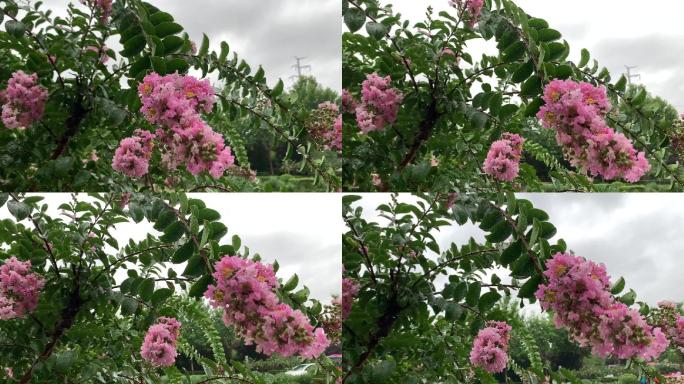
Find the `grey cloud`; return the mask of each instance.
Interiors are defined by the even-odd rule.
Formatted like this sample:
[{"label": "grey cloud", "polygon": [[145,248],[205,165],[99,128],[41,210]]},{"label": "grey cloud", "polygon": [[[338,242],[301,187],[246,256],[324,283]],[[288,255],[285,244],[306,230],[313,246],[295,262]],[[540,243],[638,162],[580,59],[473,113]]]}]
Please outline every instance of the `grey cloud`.
[{"label": "grey cloud", "polygon": [[294,271],[299,275],[300,286],[306,285],[310,290],[313,297],[323,301],[328,301],[333,294],[337,295],[341,294],[341,244],[322,244],[311,238],[306,238],[294,232],[276,232],[265,235],[255,234],[242,234],[245,244],[249,245],[252,252],[258,252],[264,260],[271,262],[277,260],[283,272],[278,275],[287,279],[287,272]]}]

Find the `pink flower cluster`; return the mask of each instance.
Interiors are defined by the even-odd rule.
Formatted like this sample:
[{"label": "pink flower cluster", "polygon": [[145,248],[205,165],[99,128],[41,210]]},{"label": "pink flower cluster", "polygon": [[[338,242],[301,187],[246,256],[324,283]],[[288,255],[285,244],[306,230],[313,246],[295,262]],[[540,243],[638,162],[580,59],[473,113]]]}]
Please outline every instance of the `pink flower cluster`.
[{"label": "pink flower cluster", "polygon": [[31,261],[21,262],[15,257],[10,257],[0,268],[0,320],[6,320],[23,317],[35,310],[38,303],[39,294],[45,283],[44,279],[40,276],[31,272]]},{"label": "pink flower cluster", "polygon": [[358,283],[353,279],[344,277],[342,283],[342,317],[345,321],[350,314],[354,299],[358,293],[360,288]]},{"label": "pink flower cluster", "polygon": [[152,133],[144,130],[137,129],[133,137],[124,138],[115,152],[112,165],[113,169],[123,173],[130,177],[142,177],[148,173],[149,163],[154,146],[153,140],[156,136]]},{"label": "pink flower cluster", "polygon": [[320,144],[327,150],[335,150],[341,153],[342,149],[342,117],[339,112],[339,108],[336,104],[329,102],[324,102],[319,105],[318,109],[312,112],[311,117],[307,123],[307,129],[312,139]]},{"label": "pink flower cluster", "polygon": [[111,15],[112,11],[112,0],[81,0],[81,3],[86,4],[92,7],[97,10],[100,14],[100,19],[103,24],[107,24]]},{"label": "pink flower cluster", "polygon": [[48,96],[48,91],[38,83],[38,77],[36,74],[28,75],[20,70],[12,75],[8,82],[7,89],[1,92],[0,99],[2,102],[2,119],[3,123],[7,128],[14,129],[24,129],[42,118],[45,106]]},{"label": "pink flower cluster", "polygon": [[667,348],[668,342],[661,329],[650,326],[639,312],[616,300],[609,291],[610,282],[604,265],[599,265],[580,257],[565,253],[558,253],[546,263],[547,270],[543,273],[549,281],[539,286],[535,296],[539,299],[542,309],[553,311],[556,326],[566,328],[572,337],[583,346],[590,346],[593,353],[602,356],[611,354],[621,358],[640,357],[646,359],[656,358]]},{"label": "pink flower cluster", "polygon": [[501,372],[506,368],[508,361],[508,345],[512,328],[504,322],[492,321],[487,323],[487,327],[480,331],[474,341],[473,348],[470,354],[470,360],[473,365],[481,368],[491,373],[497,373]]},{"label": "pink flower cluster", "polygon": [[308,358],[316,358],[331,344],[322,328],[315,329],[301,311],[292,309],[289,305],[280,302],[275,292],[278,285],[272,266],[234,256],[224,256],[215,266],[215,271],[213,275],[216,280],[216,285],[210,285],[204,295],[210,301],[210,305],[224,309],[223,319],[226,325],[234,326],[248,344],[256,344],[258,352],[268,355],[278,353],[283,356],[299,355]]},{"label": "pink flower cluster", "polygon": [[[469,26],[472,28],[478,21],[481,15],[482,9],[484,4],[484,0],[465,0],[465,11],[467,11],[470,16]],[[449,0],[450,5],[455,8],[462,9],[463,5],[463,0]]]},{"label": "pink flower cluster", "polygon": [[615,131],[606,124],[605,117],[611,108],[611,104],[603,87],[597,87],[585,82],[580,83],[570,80],[554,80],[545,87],[543,99],[545,103],[537,115],[545,127],[557,129],[556,140],[564,149],[566,156],[572,164],[593,176],[601,176],[606,180],[622,178],[629,182],[637,182],[651,168],[643,152],[637,152],[630,141],[621,133]]},{"label": "pink flower cluster", "polygon": [[348,91],[343,91],[343,109],[346,113],[352,110],[356,115],[356,121],[361,131],[365,133],[384,130],[386,125],[394,124],[397,118],[398,110],[400,105],[403,100],[403,95],[397,89],[391,88],[391,77],[379,77],[376,72],[368,75],[366,80],[362,83],[361,96],[361,103],[356,103],[351,95]]},{"label": "pink flower cluster", "polygon": [[684,353],[684,317],[679,312],[675,304],[670,302],[660,302],[657,309],[653,310],[651,314],[655,324],[660,327],[670,340],[674,346],[678,347]]},{"label": "pink flower cluster", "polygon": [[194,175],[207,171],[213,178],[221,178],[228,168],[233,166],[235,158],[219,133],[213,131],[201,117],[202,112],[211,112],[214,104],[214,92],[208,80],[200,81],[191,76],[183,76],[176,74],[163,76],[153,73],[146,76],[138,89],[143,106],[141,110],[147,120],[158,127],[155,136],[159,147],[162,151],[161,161],[170,172],[176,169],[184,162],[188,171]]},{"label": "pink flower cluster", "polygon": [[492,143],[484,163],[483,168],[485,173],[490,175],[501,181],[512,181],[518,176],[519,170],[519,163],[522,155],[523,145],[525,140],[519,135],[506,132],[503,134],[501,139]]},{"label": "pink flower cluster", "polygon": [[174,318],[164,317],[160,317],[155,324],[149,328],[143,342],[141,349],[141,355],[143,359],[158,367],[169,367],[174,365],[177,354],[176,345],[178,336],[180,335],[180,330],[181,324]]}]

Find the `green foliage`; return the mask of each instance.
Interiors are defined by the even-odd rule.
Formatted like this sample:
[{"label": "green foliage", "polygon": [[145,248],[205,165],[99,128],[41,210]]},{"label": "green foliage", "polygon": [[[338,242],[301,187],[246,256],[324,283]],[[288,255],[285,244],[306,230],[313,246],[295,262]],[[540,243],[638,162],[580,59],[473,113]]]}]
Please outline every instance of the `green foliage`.
[{"label": "green foliage", "polygon": [[[459,194],[453,207],[448,205],[450,195],[441,193],[393,194],[371,212],[360,195],[343,196],[343,218],[347,227],[343,237],[343,253],[344,277],[352,280],[360,287],[343,327],[343,383],[390,382],[420,383],[425,382],[508,382],[539,383],[549,376],[558,382],[581,383],[574,371],[582,368],[582,360],[589,352],[571,341],[566,330],[557,329],[548,316],[524,316],[521,308],[536,302],[534,294],[545,278],[546,261],[558,252],[571,252],[563,240],[556,237],[556,231],[547,213],[511,193],[482,193],[477,195]],[[513,328],[510,344],[508,369],[493,376],[472,366],[469,357],[474,337],[490,320],[505,321]],[[435,237],[438,232],[456,233],[464,224],[478,227],[483,233],[476,238],[446,243]],[[629,371],[641,372],[646,366],[634,360]],[[618,295],[625,284],[619,279],[613,292]]]},{"label": "green foliage", "polygon": [[[129,377],[141,378],[148,382],[160,382],[162,376],[170,383],[184,383],[188,367],[182,361],[200,366],[209,377],[236,375],[248,383],[265,383],[264,378],[251,372],[233,356],[233,344],[240,343],[233,332],[222,324],[220,311],[210,311],[200,298],[211,281],[214,263],[227,253],[260,260],[258,253],[252,255],[237,235],[228,236],[225,226],[216,221],[221,217],[201,200],[187,198],[184,194],[151,195],[137,194],[130,196],[111,194],[73,195],[57,207],[49,207],[39,195],[0,194],[0,207],[10,206],[12,218],[0,220],[0,261],[15,256],[21,260],[31,260],[33,270],[44,277],[46,282],[36,309],[29,317],[0,321],[0,360],[4,367],[11,367],[17,377],[32,383],[53,383],[57,381],[127,383]],[[177,366],[158,370],[141,359],[140,348],[147,329],[161,316],[177,317],[182,324],[178,347],[182,360]],[[280,289],[276,292],[284,302],[303,312],[315,323],[320,303],[307,297],[305,287],[297,294]],[[151,232],[124,242],[113,235],[115,227],[123,224],[134,226],[133,232],[147,227]],[[335,377],[328,358],[320,357],[321,375]],[[197,261],[188,272],[187,262]],[[295,282],[290,288],[297,291]]]},{"label": "green foliage", "polygon": [[[210,51],[210,38],[205,34],[199,50],[194,54],[193,45],[183,27],[169,14],[141,0],[121,0],[114,2],[110,23],[101,22],[95,7],[74,2],[69,3],[65,16],[55,16],[44,2],[27,3],[15,0],[0,0],[0,7],[7,19],[0,31],[0,88],[4,89],[9,78],[17,70],[37,74],[50,95],[43,120],[24,130],[0,129],[0,189],[17,191],[30,190],[68,191],[209,190],[260,190],[250,166],[265,155],[248,144],[255,131],[265,132],[277,148],[284,146],[286,150],[273,152],[271,161],[291,161],[300,173],[314,178],[313,190],[332,190],[340,187],[338,154],[318,150],[303,128],[305,115],[310,112],[310,99],[299,100],[284,91],[284,84],[280,80],[271,88],[262,67],[254,70],[222,41],[218,51]],[[114,152],[123,138],[131,136],[136,128],[154,131],[141,114],[137,87],[146,75],[154,71],[162,75],[174,73],[187,74],[191,69],[205,77],[211,74],[218,79],[218,99],[213,111],[204,118],[215,131],[222,134],[235,155],[237,166],[230,169],[225,177],[215,180],[207,175],[193,176],[183,169],[169,171],[165,169],[157,152],[151,160],[149,176],[139,179],[132,179],[114,171],[111,164]],[[114,38],[123,46],[119,52],[109,49],[97,53],[88,48],[113,45]],[[327,89],[321,96],[333,96]],[[108,57],[109,63],[103,63],[101,57]]]},{"label": "green foliage", "polygon": [[[543,87],[554,79],[569,79],[605,86],[614,106],[607,123],[631,139],[639,151],[645,152],[653,168],[638,185],[639,190],[684,190],[684,174],[672,152],[668,137],[677,118],[676,111],[661,99],[651,97],[643,87],[627,87],[625,76],[613,81],[608,70],[599,66],[586,49],[582,49],[580,62],[569,61],[570,46],[560,33],[545,21],[528,14],[511,0],[486,1],[478,22],[473,27],[468,23],[470,15],[455,8],[437,14],[429,7],[424,20],[417,22],[402,19],[387,2],[375,0],[344,0],[343,19],[349,31],[343,33],[343,86],[358,98],[362,82],[369,73],[392,77],[392,85],[404,95],[396,123],[384,130],[364,134],[359,131],[354,114],[344,114],[344,145],[343,184],[350,191],[460,191],[471,192],[503,190],[530,191],[622,191],[632,188],[621,182],[602,183],[600,178],[589,179],[565,160],[552,130],[542,129],[534,116],[543,104],[541,97]],[[512,183],[500,183],[483,173],[482,166],[490,145],[504,132],[518,133],[527,139],[519,176]],[[472,42],[489,44],[497,48],[478,57],[471,55]],[[446,48],[455,53],[457,58],[445,53]]]}]

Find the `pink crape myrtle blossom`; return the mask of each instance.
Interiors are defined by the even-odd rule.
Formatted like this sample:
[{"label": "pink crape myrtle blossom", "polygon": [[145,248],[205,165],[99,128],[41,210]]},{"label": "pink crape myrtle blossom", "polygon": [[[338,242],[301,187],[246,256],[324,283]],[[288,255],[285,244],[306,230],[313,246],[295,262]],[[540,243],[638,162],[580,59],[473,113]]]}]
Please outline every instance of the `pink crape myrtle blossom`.
[{"label": "pink crape myrtle blossom", "polygon": [[556,326],[565,328],[570,333],[571,337],[581,345],[591,347],[593,353],[602,356],[613,355],[624,359],[638,357],[645,359],[655,359],[668,347],[668,341],[660,328],[650,326],[639,312],[616,300],[610,293],[610,282],[604,265],[599,265],[580,257],[565,253],[557,253],[546,264],[547,269],[544,274],[549,282],[540,285],[535,295],[540,302],[542,309],[553,312]]},{"label": "pink crape myrtle blossom", "polygon": [[21,262],[14,256],[4,262],[0,269],[0,320],[7,320],[24,317],[33,311],[37,307],[40,291],[44,287],[45,281],[42,277],[31,271],[31,261]]},{"label": "pink crape myrtle blossom", "polygon": [[86,47],[86,50],[91,52],[95,52],[99,57],[99,59],[100,63],[105,64],[109,61],[110,58],[107,52],[108,48],[105,44],[101,47],[91,46]]},{"label": "pink crape myrtle blossom", "polygon": [[487,327],[480,331],[474,341],[473,348],[470,354],[470,360],[473,365],[481,368],[490,373],[497,373],[501,372],[506,368],[508,361],[508,345],[510,338],[510,332],[512,328],[504,322],[493,322],[488,322]]},{"label": "pink crape myrtle blossom", "polygon": [[325,150],[336,150],[341,154],[342,146],[342,119],[340,114],[338,105],[330,102],[319,103],[318,109],[313,111],[306,125],[310,136],[313,140],[321,145]]},{"label": "pink crape myrtle blossom", "polygon": [[113,0],[81,0],[81,3],[88,5],[94,8],[100,15],[100,21],[104,24],[108,24],[112,11],[112,4]]},{"label": "pink crape myrtle blossom", "polygon": [[519,163],[521,158],[524,140],[521,136],[507,132],[502,135],[501,140],[495,141],[490,148],[483,166],[484,172],[492,176],[501,181],[512,181],[518,176],[519,170]]},{"label": "pink crape myrtle blossom", "polygon": [[355,298],[358,293],[360,288],[358,283],[354,279],[348,278],[343,278],[342,285],[342,319],[345,320],[350,314],[354,298]]},{"label": "pink crape myrtle blossom", "polygon": [[119,146],[116,150],[112,164],[114,170],[121,172],[130,177],[142,177],[148,173],[149,163],[154,145],[153,140],[156,136],[152,133],[141,129],[136,129],[134,136],[126,138],[121,141]]},{"label": "pink crape myrtle blossom", "polygon": [[29,75],[20,70],[12,75],[8,82],[7,89],[3,92],[2,97],[3,104],[2,109],[2,119],[3,123],[7,128],[14,129],[25,129],[35,122],[39,121],[43,116],[45,106],[48,96],[48,91],[38,83],[38,76],[35,74]]},{"label": "pink crape myrtle blossom", "polygon": [[302,312],[280,302],[275,292],[278,283],[272,266],[234,256],[224,256],[215,266],[214,276],[216,283],[209,286],[205,294],[211,306],[224,309],[223,319],[225,324],[234,327],[248,345],[255,344],[258,352],[268,355],[277,353],[283,356],[299,355],[308,358],[318,357],[330,343],[322,329],[315,329]]},{"label": "pink crape myrtle blossom", "polygon": [[146,119],[153,125],[159,125],[178,133],[182,133],[186,127],[192,124],[195,120],[199,119],[202,112],[208,113],[212,111],[215,100],[215,93],[208,80],[198,80],[191,76],[183,76],[176,73],[164,76],[155,73],[151,73],[145,77],[138,87],[139,94],[143,105],[141,110]]},{"label": "pink crape myrtle blossom", "polygon": [[556,129],[556,140],[563,148],[566,158],[576,167],[593,176],[600,176],[607,180],[620,178],[633,183],[639,181],[644,174],[650,170],[650,166],[643,152],[637,152],[630,140],[621,133],[615,131],[606,124],[605,117],[612,107],[604,87],[596,87],[588,83],[569,80],[554,80],[545,87],[543,99],[545,103],[537,114],[544,127]]},{"label": "pink crape myrtle blossom", "polygon": [[357,104],[352,95],[347,89],[343,89],[342,94],[342,112],[344,113],[348,113],[352,114],[355,113],[356,108]]},{"label": "pink crape myrtle blossom", "polygon": [[180,330],[181,324],[174,318],[160,317],[155,324],[149,328],[141,347],[141,355],[143,359],[156,366],[161,367],[169,367],[174,365],[177,354],[176,345]]},{"label": "pink crape myrtle blossom", "polygon": [[[465,0],[465,11],[467,11],[470,16],[469,25],[472,28],[479,20],[484,3],[484,0]],[[462,9],[464,4],[464,0],[449,0],[449,4],[453,7],[458,9]]]},{"label": "pink crape myrtle blossom", "polygon": [[[142,104],[141,111],[149,123],[158,126],[152,138],[156,140],[157,147],[162,150],[161,160],[166,169],[172,171],[184,164],[189,172],[194,175],[206,172],[215,179],[222,177],[228,168],[234,166],[235,160],[230,147],[225,144],[223,136],[213,130],[202,118],[201,114],[211,112],[215,101],[215,93],[208,80],[198,80],[191,76],[183,76],[176,74],[161,76],[155,72],[145,77],[138,89]],[[141,151],[142,146],[134,140],[125,139],[117,153],[121,152],[118,163],[116,155],[114,168],[132,177],[139,177],[147,173],[151,153]]]},{"label": "pink crape myrtle blossom", "polygon": [[684,352],[684,316],[681,315],[674,303],[666,301],[658,303],[658,308],[651,310],[651,316],[655,324],[660,327],[671,342],[673,347],[677,347],[682,352]]},{"label": "pink crape myrtle blossom", "polygon": [[361,131],[365,133],[384,130],[386,126],[394,124],[397,118],[398,110],[400,105],[403,100],[403,96],[399,90],[390,87],[391,79],[389,76],[383,77],[378,76],[376,72],[368,75],[366,80],[362,83],[361,98],[361,103],[357,105],[355,110],[357,123]]}]

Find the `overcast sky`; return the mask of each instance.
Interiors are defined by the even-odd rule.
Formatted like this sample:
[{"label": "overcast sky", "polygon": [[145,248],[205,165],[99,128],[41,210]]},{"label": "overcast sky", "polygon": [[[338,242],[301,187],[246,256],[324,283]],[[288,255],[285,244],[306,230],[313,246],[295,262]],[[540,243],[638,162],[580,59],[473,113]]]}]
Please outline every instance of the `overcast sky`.
[{"label": "overcast sky", "polygon": [[[578,61],[581,48],[587,48],[600,64],[607,67],[615,80],[625,71],[624,66],[639,66],[634,71],[641,75],[641,80],[634,80],[646,86],[651,93],[663,97],[675,106],[680,112],[684,113],[684,33],[682,26],[682,14],[684,14],[684,2],[675,0],[654,0],[647,3],[641,0],[600,1],[592,0],[515,0],[515,2],[529,14],[547,20],[551,27],[560,31],[571,47],[571,59]],[[427,6],[431,5],[438,11],[448,9],[448,0],[392,0],[395,10],[402,13],[404,17],[414,22],[422,20]]]},{"label": "overcast sky", "polygon": [[[236,234],[240,236],[243,246],[250,247],[250,254],[259,253],[264,261],[270,263],[277,260],[280,266],[277,276],[286,280],[295,273],[299,276],[300,287],[305,285],[311,290],[311,297],[329,303],[332,294],[339,295],[341,291],[341,242],[340,232],[342,228],[339,219],[341,208],[339,196],[332,194],[292,194],[245,193],[243,194],[189,194],[189,196],[203,200],[207,206],[218,211],[222,215],[221,220],[228,228],[228,234],[222,242],[229,243],[232,235]],[[120,244],[126,244],[129,239],[140,240],[144,239],[148,233],[158,234],[146,220],[138,224],[132,223],[119,224],[113,234]],[[50,206],[49,214],[57,214],[57,208],[61,203],[70,201],[69,194],[37,194],[46,197],[44,201]],[[11,217],[5,205],[0,211],[0,220]],[[120,281],[125,278],[125,270],[117,276]],[[174,268],[181,272],[184,266]]]},{"label": "overcast sky", "polygon": [[[684,241],[682,241],[684,228],[684,194],[562,194],[543,193],[539,194],[520,194],[519,197],[529,199],[537,207],[546,211],[558,231],[552,242],[562,237],[567,243],[569,248],[576,254],[599,263],[604,263],[613,282],[620,276],[625,276],[628,288],[633,288],[637,293],[639,299],[655,305],[660,300],[684,301],[684,286],[681,275],[684,262]],[[434,233],[441,249],[445,249],[453,242],[464,244],[471,236],[480,242],[484,242],[484,232],[469,223],[464,226],[443,227],[441,232]],[[389,202],[388,194],[365,194],[361,202],[367,218],[375,217],[375,206]],[[503,278],[508,274],[499,269],[498,275]],[[402,195],[400,199],[412,199],[411,195]]]},{"label": "overcast sky", "polygon": [[[292,84],[289,77],[295,74],[293,66],[295,62],[294,56],[307,57],[303,64],[312,66],[311,71],[305,69],[304,74],[312,74],[324,85],[340,92],[341,86],[341,58],[340,19],[341,7],[340,0],[260,0],[256,1],[242,0],[146,0],[150,3],[171,14],[186,30],[192,39],[200,46],[204,32],[209,36],[212,49],[219,50],[220,41],[228,42],[232,51],[236,52],[249,63],[255,71],[260,63],[265,70],[271,85],[281,77],[288,85]],[[62,15],[69,0],[47,0],[44,4]]]}]

